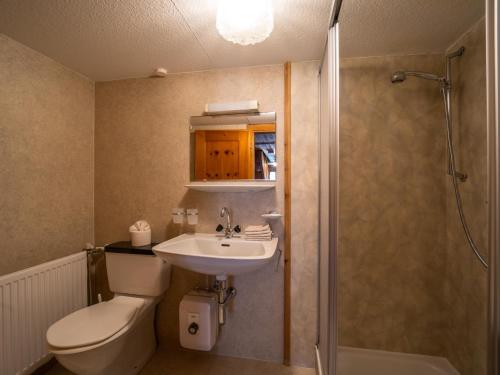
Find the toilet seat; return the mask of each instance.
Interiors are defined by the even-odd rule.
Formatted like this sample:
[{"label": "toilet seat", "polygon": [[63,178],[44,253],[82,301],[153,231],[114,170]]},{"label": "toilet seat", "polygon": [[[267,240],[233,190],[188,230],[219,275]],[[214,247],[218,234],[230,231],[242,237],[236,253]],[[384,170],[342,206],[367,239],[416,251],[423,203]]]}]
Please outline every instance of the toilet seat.
[{"label": "toilet seat", "polygon": [[47,332],[47,341],[50,346],[61,350],[95,345],[108,339],[124,328],[134,319],[145,304],[145,300],[142,298],[123,296],[118,296],[109,301],[86,307],[75,312],[60,320],[51,326]]}]

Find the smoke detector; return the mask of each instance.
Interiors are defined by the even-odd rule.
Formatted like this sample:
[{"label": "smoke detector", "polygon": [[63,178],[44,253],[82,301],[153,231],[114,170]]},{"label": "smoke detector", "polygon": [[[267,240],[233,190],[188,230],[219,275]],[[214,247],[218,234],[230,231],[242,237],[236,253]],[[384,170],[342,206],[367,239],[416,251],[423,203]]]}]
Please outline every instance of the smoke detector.
[{"label": "smoke detector", "polygon": [[167,69],[161,67],[157,67],[155,71],[153,75],[153,76],[158,77],[164,77],[166,76],[168,72]]}]

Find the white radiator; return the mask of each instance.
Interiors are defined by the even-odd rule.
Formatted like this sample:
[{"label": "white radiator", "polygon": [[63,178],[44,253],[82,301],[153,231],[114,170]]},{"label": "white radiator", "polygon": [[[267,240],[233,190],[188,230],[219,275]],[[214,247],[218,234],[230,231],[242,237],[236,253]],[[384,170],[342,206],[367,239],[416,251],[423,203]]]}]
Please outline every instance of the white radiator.
[{"label": "white radiator", "polygon": [[62,258],[0,277],[0,375],[9,375],[29,373],[41,364],[49,359],[46,342],[46,331],[51,324],[68,314],[87,305],[87,272],[86,253],[82,252],[77,254]]}]

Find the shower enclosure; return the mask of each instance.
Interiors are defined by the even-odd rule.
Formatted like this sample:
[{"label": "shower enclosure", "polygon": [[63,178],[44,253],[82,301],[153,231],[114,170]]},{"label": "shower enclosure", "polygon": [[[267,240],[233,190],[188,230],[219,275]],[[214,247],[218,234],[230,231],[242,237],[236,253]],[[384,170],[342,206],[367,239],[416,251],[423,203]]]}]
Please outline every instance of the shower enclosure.
[{"label": "shower enclosure", "polygon": [[452,132],[452,112],[451,107],[452,99],[452,95],[451,91],[453,86],[451,73],[452,59],[463,56],[465,49],[463,46],[451,52],[446,55],[446,69],[445,76],[441,76],[426,72],[412,71],[399,71],[394,73],[391,78],[391,83],[402,83],[409,76],[438,82],[442,95],[445,119],[446,139],[448,154],[448,173],[451,177],[456,202],[460,220],[468,243],[474,254],[483,267],[488,268],[487,261],[478,248],[471,234],[466,220],[459,188],[458,183],[467,181],[467,175],[456,170],[455,150]]},{"label": "shower enclosure", "polygon": [[499,327],[499,235],[498,124],[498,0],[425,2],[426,6],[389,0],[370,4],[353,0],[334,1],[332,21],[320,73],[320,237],[318,370],[323,374],[333,375],[396,374],[401,375],[430,374],[493,375],[498,373]]}]

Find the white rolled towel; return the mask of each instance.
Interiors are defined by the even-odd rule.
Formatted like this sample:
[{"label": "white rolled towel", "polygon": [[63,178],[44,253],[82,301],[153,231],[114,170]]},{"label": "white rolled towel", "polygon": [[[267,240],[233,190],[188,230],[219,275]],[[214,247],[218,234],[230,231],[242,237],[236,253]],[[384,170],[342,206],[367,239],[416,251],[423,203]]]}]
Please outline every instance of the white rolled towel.
[{"label": "white rolled towel", "polygon": [[144,220],[138,220],[140,221],[136,221],[133,225],[130,226],[129,231],[132,232],[138,232],[149,231],[151,230],[150,226],[148,222]]},{"label": "white rolled towel", "polygon": [[129,227],[130,234],[132,246],[145,246],[151,244],[151,228],[149,224],[144,220],[139,220]]}]

